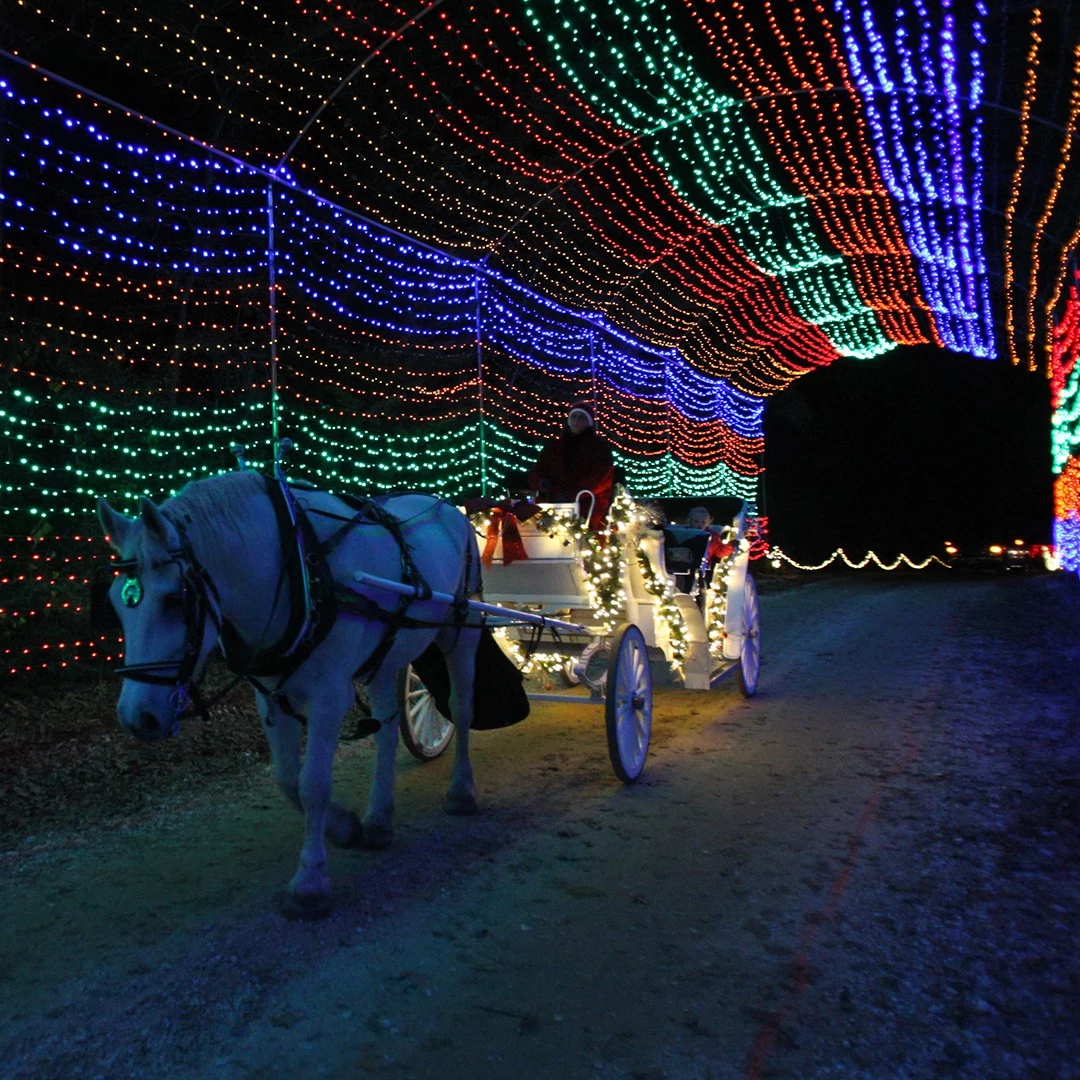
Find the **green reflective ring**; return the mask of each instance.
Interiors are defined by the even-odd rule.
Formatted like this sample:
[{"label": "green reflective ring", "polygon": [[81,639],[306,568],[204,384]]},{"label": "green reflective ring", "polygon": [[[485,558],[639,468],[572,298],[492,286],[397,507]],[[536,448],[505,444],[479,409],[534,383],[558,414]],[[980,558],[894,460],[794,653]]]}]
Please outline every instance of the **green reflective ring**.
[{"label": "green reflective ring", "polygon": [[121,589],[121,600],[124,605],[130,607],[135,607],[140,603],[143,595],[141,584],[136,576],[132,575],[127,577]]}]

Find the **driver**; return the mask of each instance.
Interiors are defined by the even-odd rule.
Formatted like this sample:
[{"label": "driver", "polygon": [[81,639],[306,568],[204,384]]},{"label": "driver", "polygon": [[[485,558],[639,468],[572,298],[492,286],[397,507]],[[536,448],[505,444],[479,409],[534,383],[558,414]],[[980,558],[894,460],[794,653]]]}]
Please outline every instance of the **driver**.
[{"label": "driver", "polygon": [[582,490],[593,491],[595,503],[589,523],[593,529],[601,529],[613,497],[614,468],[611,444],[596,432],[593,408],[585,403],[575,403],[569,410],[563,430],[544,445],[539,458],[529,474],[529,484],[545,501],[572,502]]}]

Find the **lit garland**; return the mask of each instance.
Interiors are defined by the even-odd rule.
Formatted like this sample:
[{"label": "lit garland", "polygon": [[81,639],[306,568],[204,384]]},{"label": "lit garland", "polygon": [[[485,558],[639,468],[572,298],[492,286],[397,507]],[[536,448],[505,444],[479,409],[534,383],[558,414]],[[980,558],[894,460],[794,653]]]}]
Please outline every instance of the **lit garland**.
[{"label": "lit garland", "polygon": [[508,634],[507,628],[501,627],[494,630],[494,635],[511,659],[525,676],[540,672],[550,675],[558,674],[564,671],[567,660],[566,654],[535,651],[528,653],[522,648],[520,642]]},{"label": "lit garland", "polygon": [[[646,588],[656,601],[653,614],[669,644],[672,670],[679,671],[689,648],[688,633],[684,618],[674,599],[674,589],[658,577],[639,545],[641,529],[652,526],[654,515],[648,508],[637,503],[620,486],[609,509],[606,530],[592,530],[586,521],[572,512],[543,511],[530,520],[538,530],[563,539],[566,545],[573,548],[582,570],[592,615],[604,635],[611,635],[626,615],[629,574],[628,559],[634,554]],[[524,672],[539,670],[554,673],[562,670],[566,662],[566,654],[534,652],[528,658],[517,642],[501,633],[508,649]],[[479,535],[487,536],[491,518],[480,512],[470,518]]]},{"label": "lit garland", "polygon": [[750,553],[751,541],[749,535],[744,535],[726,557],[718,560],[714,566],[711,578],[704,597],[704,615],[710,655],[714,661],[720,661],[725,659],[723,652],[728,602],[731,586],[731,576],[737,562],[742,555]]},{"label": "lit garland", "polygon": [[848,568],[857,570],[869,567],[890,571],[903,567],[916,570],[925,569],[934,563],[948,569],[953,567],[935,555],[919,562],[912,561],[906,554],[901,554],[890,563],[883,562],[875,552],[869,551],[862,559],[853,560],[841,549],[837,549],[823,561],[817,564],[801,564],[786,553],[778,546],[774,545],[769,548],[767,556],[774,568],[778,568],[785,562],[799,570],[808,571],[816,571],[825,569],[840,560]]},{"label": "lit garland", "polygon": [[670,653],[669,661],[673,671],[680,671],[690,646],[686,622],[681,610],[675,601],[675,588],[658,576],[645,552],[639,547],[637,551],[637,562],[646,588],[654,597],[656,601],[653,611],[653,619],[660,624],[669,645]]},{"label": "lit garland", "polygon": [[568,515],[551,512],[538,517],[539,528],[549,527],[573,544],[582,568],[591,609],[604,634],[612,634],[625,610],[626,600],[624,583],[627,569],[627,547],[636,507],[624,490],[619,490],[611,502],[605,530],[595,530],[589,527],[588,521],[572,513]]}]

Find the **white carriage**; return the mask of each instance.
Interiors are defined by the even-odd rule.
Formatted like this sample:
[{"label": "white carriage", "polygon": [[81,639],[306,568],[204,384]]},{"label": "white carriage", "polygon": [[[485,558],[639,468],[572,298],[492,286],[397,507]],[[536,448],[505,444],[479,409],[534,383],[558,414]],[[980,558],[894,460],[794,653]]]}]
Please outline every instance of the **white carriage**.
[{"label": "white carriage", "polygon": [[[490,537],[482,604],[469,604],[495,627],[501,645],[523,669],[566,684],[563,692],[555,693],[544,686],[528,695],[532,699],[604,704],[609,752],[614,771],[625,783],[636,779],[643,768],[651,732],[653,663],[666,663],[686,689],[710,689],[731,673],[747,698],[756,692],[760,663],[760,621],[756,586],[748,570],[747,506],[741,499],[723,500],[731,515],[726,523],[707,532],[666,530],[654,523],[656,514],[619,494],[608,517],[613,530],[603,537],[590,531],[578,512],[578,503],[543,505],[529,520],[509,522],[521,538],[509,544],[505,515],[480,521],[481,537]],[[412,754],[423,761],[438,756],[448,745],[454,730],[411,668],[402,673],[402,738]],[[672,565],[671,547],[691,537],[702,555],[689,565]]]}]

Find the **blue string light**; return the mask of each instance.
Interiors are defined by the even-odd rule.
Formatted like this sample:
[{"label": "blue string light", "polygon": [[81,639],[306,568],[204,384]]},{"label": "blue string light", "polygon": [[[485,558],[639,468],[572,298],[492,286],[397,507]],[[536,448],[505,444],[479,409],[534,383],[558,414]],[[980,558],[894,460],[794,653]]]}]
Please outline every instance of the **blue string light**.
[{"label": "blue string light", "polygon": [[[406,481],[456,496],[476,486],[480,472],[527,466],[574,396],[593,400],[634,489],[641,494],[753,492],[757,471],[745,469],[761,441],[763,401],[693,367],[679,351],[649,345],[594,313],[572,310],[486,266],[403,236],[253,166],[194,143],[177,148],[177,135],[87,101],[57,107],[15,87],[27,74],[16,67],[0,86],[11,107],[2,129],[9,156],[2,211],[11,250],[35,269],[45,288],[28,290],[9,314],[11,337],[50,356],[70,355],[84,372],[93,363],[107,413],[84,393],[56,403],[29,395],[5,408],[6,436],[27,450],[8,485],[13,507],[75,512],[76,504],[125,484],[127,493],[166,494],[221,460],[212,451],[237,437],[258,442],[259,420],[268,416],[267,184],[275,185],[274,253],[283,423],[302,446],[318,447],[320,461],[310,468],[328,482],[395,487]],[[129,407],[116,400],[111,363],[134,366],[142,382],[129,393],[155,395],[154,380],[184,379],[183,393],[202,397],[189,411],[161,400]],[[49,294],[48,282],[77,275],[93,285],[82,305]],[[427,434],[387,439],[376,421],[395,410],[406,424],[427,423]],[[319,411],[330,386],[351,396],[356,411]],[[487,394],[483,416],[478,411],[479,378],[509,391]],[[80,444],[107,429],[125,436],[88,449]],[[77,444],[80,453],[57,465],[52,447]],[[43,314],[50,331],[36,343],[34,326]],[[693,433],[674,443],[673,423]]]},{"label": "blue string light", "polygon": [[[839,15],[849,66],[862,99],[882,176],[895,199],[911,251],[916,258],[921,285],[937,321],[944,345],[953,350],[988,358],[996,356],[982,221],[983,199],[982,121],[978,114],[985,78],[980,49],[985,45],[986,2],[977,0],[971,27],[975,47],[968,52],[965,74],[957,46],[956,20],[948,0],[943,0],[941,22],[935,25],[925,0],[914,0],[915,27],[909,25],[913,9],[895,8],[891,48],[879,28],[869,0],[833,0],[834,11]],[[966,79],[968,94],[960,93]]]}]

